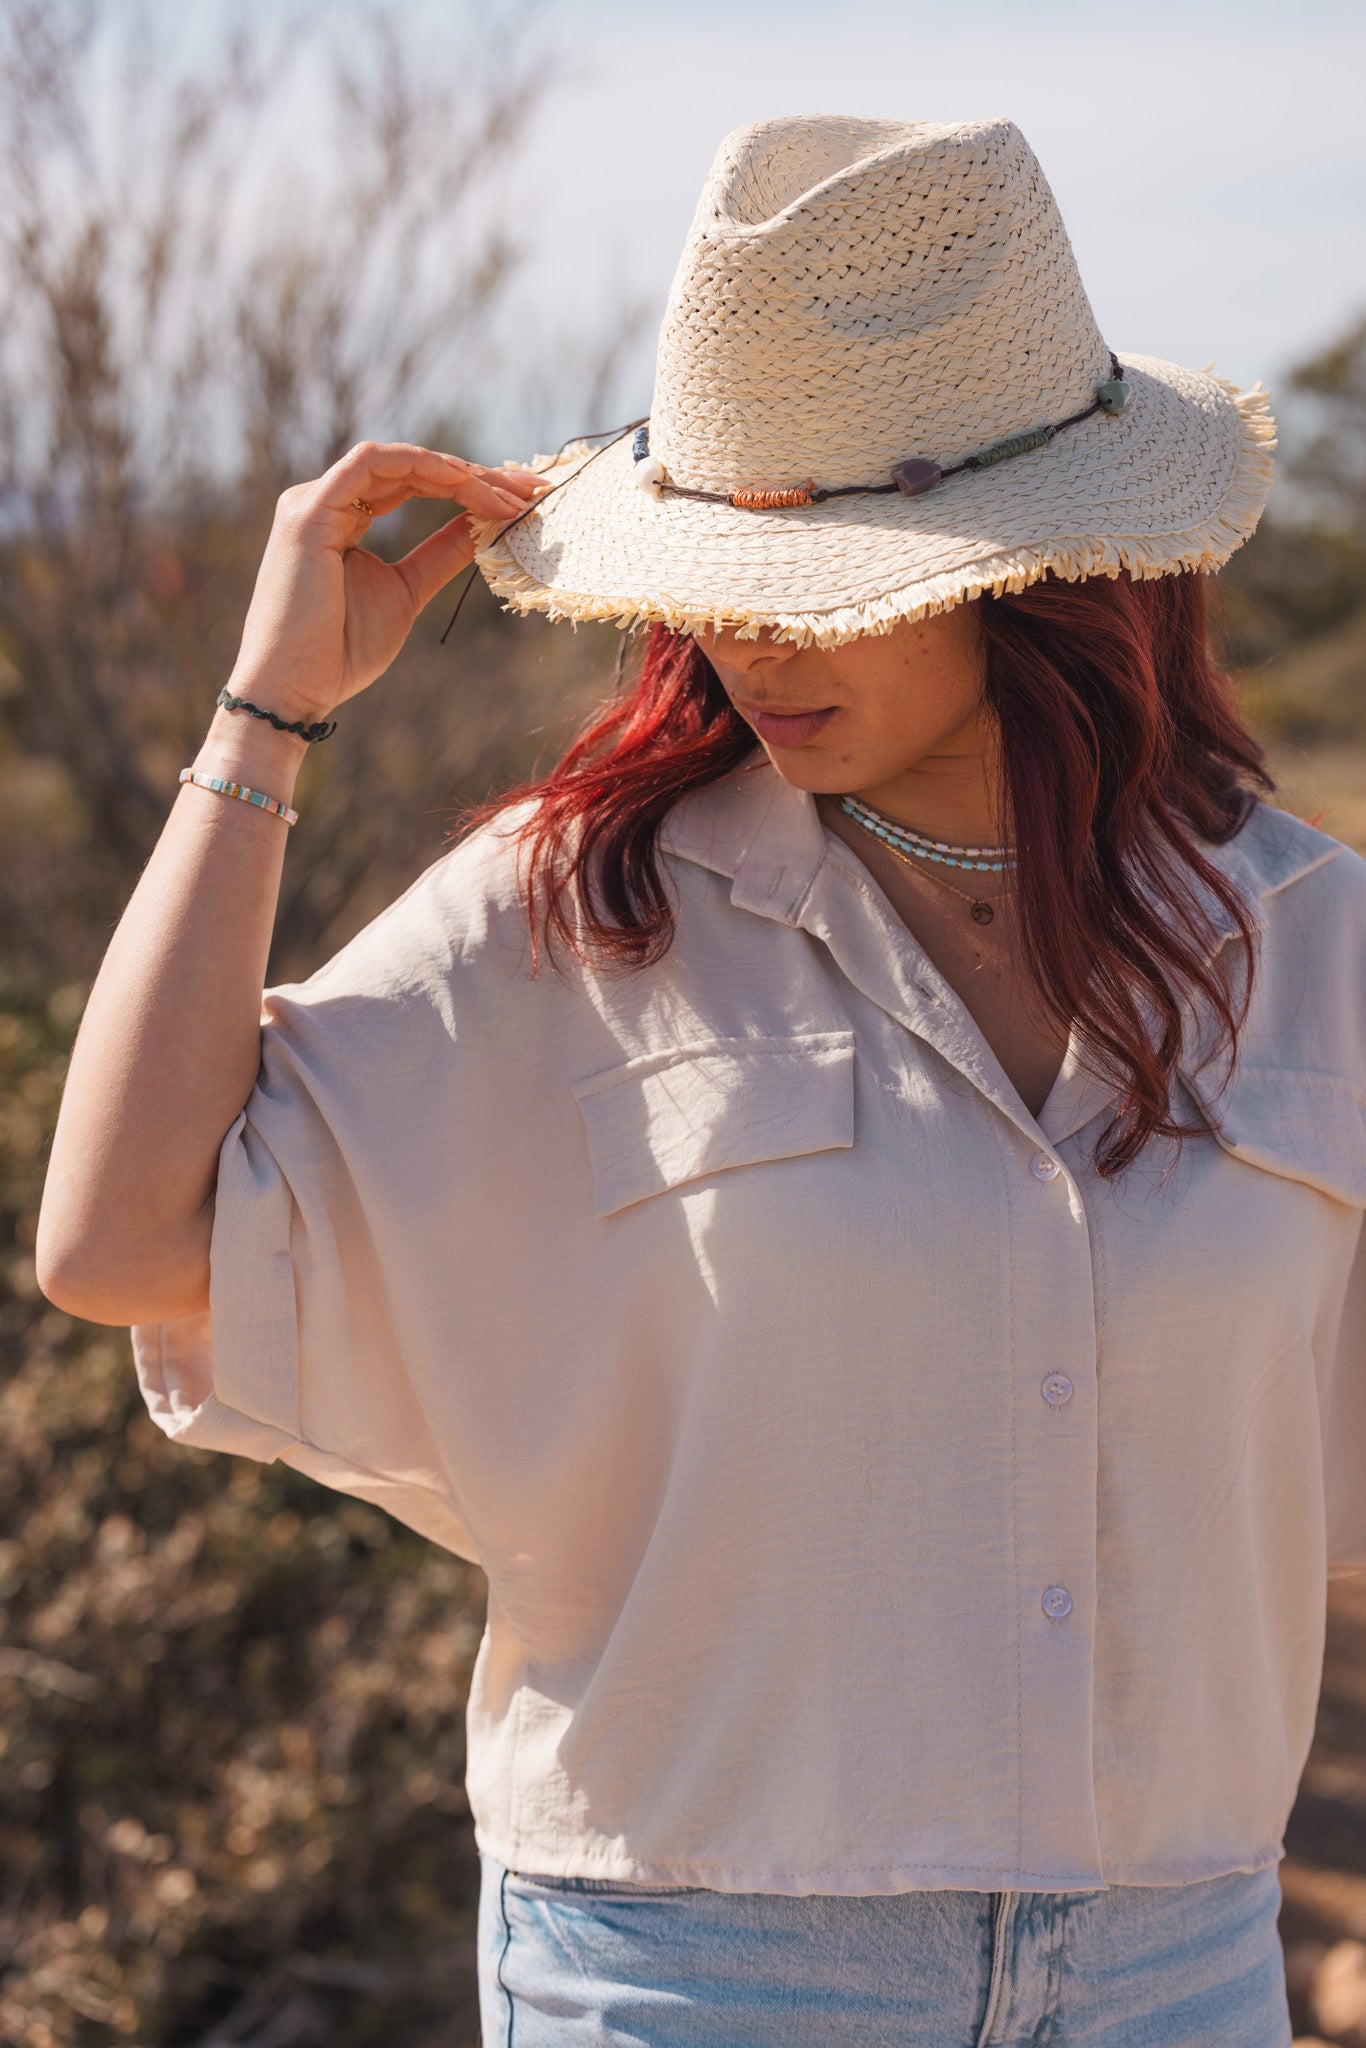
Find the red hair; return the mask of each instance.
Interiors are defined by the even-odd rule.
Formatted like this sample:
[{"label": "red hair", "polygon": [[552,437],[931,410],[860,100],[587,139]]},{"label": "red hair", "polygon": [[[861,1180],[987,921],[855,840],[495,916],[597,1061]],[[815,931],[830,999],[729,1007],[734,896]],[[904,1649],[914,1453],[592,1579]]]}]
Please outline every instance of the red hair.
[{"label": "red hair", "polygon": [[[1021,593],[977,600],[985,650],[985,696],[1001,730],[1002,815],[1011,820],[1018,861],[1014,890],[1024,958],[1040,1005],[1064,1027],[1074,1022],[1090,1056],[1116,1085],[1118,1105],[1097,1146],[1098,1171],[1118,1174],[1152,1137],[1203,1134],[1210,1125],[1176,1123],[1170,1099],[1186,1004],[1209,1005],[1219,1044],[1235,1052],[1251,977],[1236,998],[1214,926],[1191,888],[1202,884],[1226,909],[1249,949],[1253,936],[1241,895],[1199,849],[1234,837],[1259,791],[1273,788],[1261,750],[1240,719],[1232,686],[1209,652],[1206,578],[1185,573],[1152,579],[1041,580]],[[739,765],[757,743],[693,640],[653,626],[633,681],[595,714],[550,775],[504,801],[532,799],[537,807],[522,829],[533,934],[579,955],[635,967],[660,959],[673,937],[674,911],[657,846],[660,825],[679,798]]]}]

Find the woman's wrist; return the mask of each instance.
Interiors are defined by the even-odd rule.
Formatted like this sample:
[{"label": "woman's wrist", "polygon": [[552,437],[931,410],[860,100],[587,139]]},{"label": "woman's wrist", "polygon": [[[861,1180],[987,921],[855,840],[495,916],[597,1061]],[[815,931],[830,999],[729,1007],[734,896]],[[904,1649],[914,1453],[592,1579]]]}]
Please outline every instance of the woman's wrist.
[{"label": "woman's wrist", "polygon": [[283,732],[244,712],[232,712],[220,707],[216,712],[192,765],[195,769],[234,780],[284,800],[291,798],[300,766],[310,747],[298,735]]},{"label": "woman's wrist", "polygon": [[[227,693],[279,718],[282,722],[309,725],[332,720],[336,705],[322,702],[311,692],[300,690],[298,677],[290,673],[290,663],[272,660],[267,656],[252,660],[240,659],[226,680]],[[243,722],[269,723],[243,710],[233,714]]]}]

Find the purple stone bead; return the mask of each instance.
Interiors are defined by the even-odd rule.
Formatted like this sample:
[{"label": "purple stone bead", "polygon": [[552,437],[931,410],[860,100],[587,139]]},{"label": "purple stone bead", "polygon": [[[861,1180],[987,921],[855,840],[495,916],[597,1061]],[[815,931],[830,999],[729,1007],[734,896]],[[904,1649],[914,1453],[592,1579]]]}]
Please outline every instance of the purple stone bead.
[{"label": "purple stone bead", "polygon": [[942,473],[940,466],[931,460],[920,458],[911,458],[900,463],[892,469],[891,474],[900,491],[907,496],[918,495],[930,489],[940,480]]}]

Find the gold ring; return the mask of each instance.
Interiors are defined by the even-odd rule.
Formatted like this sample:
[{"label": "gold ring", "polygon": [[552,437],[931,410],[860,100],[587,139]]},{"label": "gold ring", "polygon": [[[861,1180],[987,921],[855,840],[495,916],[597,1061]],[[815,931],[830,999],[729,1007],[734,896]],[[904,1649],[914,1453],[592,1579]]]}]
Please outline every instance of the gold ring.
[{"label": "gold ring", "polygon": [[373,509],[369,502],[357,496],[351,502],[352,506],[366,517],[373,517]]}]

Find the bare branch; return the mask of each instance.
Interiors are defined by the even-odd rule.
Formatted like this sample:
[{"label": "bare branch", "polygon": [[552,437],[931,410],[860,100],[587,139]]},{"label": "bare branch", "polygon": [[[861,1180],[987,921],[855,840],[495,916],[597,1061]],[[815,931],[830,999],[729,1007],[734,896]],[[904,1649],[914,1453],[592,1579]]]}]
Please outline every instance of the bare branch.
[{"label": "bare branch", "polygon": [[[23,760],[45,762],[61,795],[65,855],[45,877],[0,872],[0,925],[48,950],[52,966],[86,968],[159,829],[178,768],[193,750],[232,659],[274,500],[286,482],[319,471],[363,433],[421,436],[428,422],[470,421],[479,409],[465,377],[512,269],[497,183],[550,79],[549,56],[528,34],[537,10],[514,0],[483,12],[441,13],[425,46],[403,33],[393,11],[305,0],[261,13],[221,5],[194,17],[131,0],[0,0],[0,336],[0,646],[19,680],[0,706]],[[315,848],[328,846],[327,818],[343,826],[326,856],[299,845],[280,928],[285,949],[344,923],[353,900],[380,875],[397,884],[433,843],[435,802],[455,790],[489,786],[522,762],[515,718],[538,722],[524,693],[500,687],[498,718],[462,709],[448,746],[374,747],[329,774]],[[449,654],[408,654],[407,715],[422,726],[449,700]],[[414,807],[411,827],[392,828],[394,803],[373,800],[381,761]]]}]

